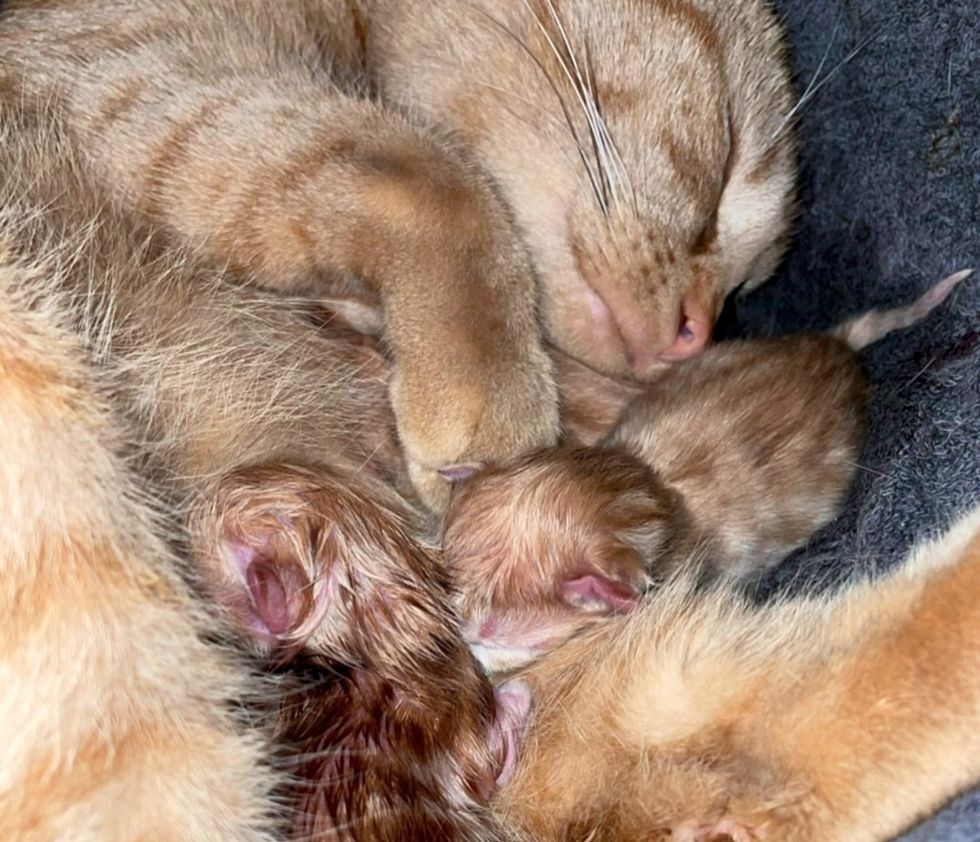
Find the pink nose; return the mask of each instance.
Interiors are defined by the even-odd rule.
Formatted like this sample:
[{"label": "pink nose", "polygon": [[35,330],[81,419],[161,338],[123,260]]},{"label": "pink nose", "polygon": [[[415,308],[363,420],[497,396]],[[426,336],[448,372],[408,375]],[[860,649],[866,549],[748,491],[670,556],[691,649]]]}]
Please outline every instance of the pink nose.
[{"label": "pink nose", "polygon": [[626,304],[607,312],[623,342],[627,365],[636,378],[643,380],[662,370],[665,363],[691,358],[701,352],[710,340],[713,323],[712,315],[709,308],[697,301],[694,295],[689,295],[682,303],[678,319],[674,324],[678,326],[669,346],[664,347],[654,340],[651,322],[640,308]]},{"label": "pink nose", "polygon": [[709,316],[703,309],[692,302],[685,301],[682,307],[680,326],[677,336],[672,344],[658,353],[658,358],[663,361],[670,362],[685,360],[696,356],[703,351],[711,339],[712,323]]}]

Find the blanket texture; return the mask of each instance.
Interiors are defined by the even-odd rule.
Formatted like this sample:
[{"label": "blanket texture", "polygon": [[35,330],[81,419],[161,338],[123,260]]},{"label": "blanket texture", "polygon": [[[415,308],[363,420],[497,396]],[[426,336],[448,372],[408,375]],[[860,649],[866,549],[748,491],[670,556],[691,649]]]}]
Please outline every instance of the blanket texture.
[{"label": "blanket texture", "polygon": [[[980,11],[975,0],[776,0],[789,30],[792,60],[802,92],[815,77],[820,88],[800,115],[802,182],[799,226],[792,252],[774,281],[738,302],[723,328],[729,335],[762,335],[826,327],[870,307],[908,303],[949,272],[980,265]],[[763,584],[766,592],[794,592],[837,584],[856,574],[893,565],[918,540],[947,526],[953,518],[980,499],[980,270],[926,321],[866,349],[863,357],[875,390],[861,469],[844,514],[784,564]],[[902,842],[977,842],[980,838],[980,793],[978,789],[904,837]]]}]

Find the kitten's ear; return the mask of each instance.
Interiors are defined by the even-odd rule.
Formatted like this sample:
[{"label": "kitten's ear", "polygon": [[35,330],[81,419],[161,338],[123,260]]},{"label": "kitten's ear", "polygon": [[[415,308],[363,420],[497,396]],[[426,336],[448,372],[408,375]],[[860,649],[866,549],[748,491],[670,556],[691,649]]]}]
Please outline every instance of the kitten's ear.
[{"label": "kitten's ear", "polygon": [[598,573],[587,574],[563,581],[561,585],[561,595],[563,600],[572,607],[591,613],[600,614],[627,613],[638,604],[642,592],[632,586]]},{"label": "kitten's ear", "polygon": [[680,842],[754,842],[758,838],[749,826],[733,818],[726,817],[718,820],[708,822],[690,821],[674,827],[671,834],[671,839]]},{"label": "kitten's ear", "polygon": [[197,512],[192,521],[192,550],[205,589],[238,630],[247,634],[264,654],[276,653],[285,658],[299,649],[327,616],[340,552],[338,522],[322,504],[325,495],[307,475],[298,469],[270,467],[249,469],[229,474],[219,484],[209,504]]},{"label": "kitten's ear", "polygon": [[590,556],[585,564],[577,567],[575,573],[563,579],[560,585],[560,594],[563,601],[570,606],[589,613],[600,614],[627,613],[639,603],[647,583],[646,569],[642,559],[634,549],[620,545],[614,549],[606,548]]},{"label": "kitten's ear", "polygon": [[254,635],[270,643],[282,641],[294,635],[310,614],[312,587],[309,577],[295,559],[280,556],[267,545],[261,549],[226,538],[219,551],[225,562],[240,581],[242,592],[238,597],[229,599],[226,607],[233,607],[237,620]]}]

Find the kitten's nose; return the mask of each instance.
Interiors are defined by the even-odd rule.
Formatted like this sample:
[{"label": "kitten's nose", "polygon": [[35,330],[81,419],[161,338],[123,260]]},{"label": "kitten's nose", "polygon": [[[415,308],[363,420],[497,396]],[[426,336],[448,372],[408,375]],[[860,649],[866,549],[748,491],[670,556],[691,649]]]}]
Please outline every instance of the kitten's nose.
[{"label": "kitten's nose", "polygon": [[667,362],[673,362],[693,358],[703,351],[711,339],[712,327],[712,321],[709,312],[699,304],[691,299],[685,299],[682,305],[678,333],[673,343],[658,353],[658,359]]}]

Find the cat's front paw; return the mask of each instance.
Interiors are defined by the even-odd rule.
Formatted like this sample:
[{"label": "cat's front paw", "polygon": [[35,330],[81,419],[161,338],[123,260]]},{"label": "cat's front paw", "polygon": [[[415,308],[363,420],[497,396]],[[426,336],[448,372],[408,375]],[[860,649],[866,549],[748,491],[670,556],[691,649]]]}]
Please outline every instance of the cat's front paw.
[{"label": "cat's front paw", "polygon": [[560,429],[557,392],[549,359],[542,353],[526,364],[508,366],[488,360],[481,365],[470,367],[448,358],[428,366],[397,367],[391,386],[391,399],[411,481],[425,506],[438,513],[446,511],[454,484],[465,481],[484,466],[557,444]]}]

